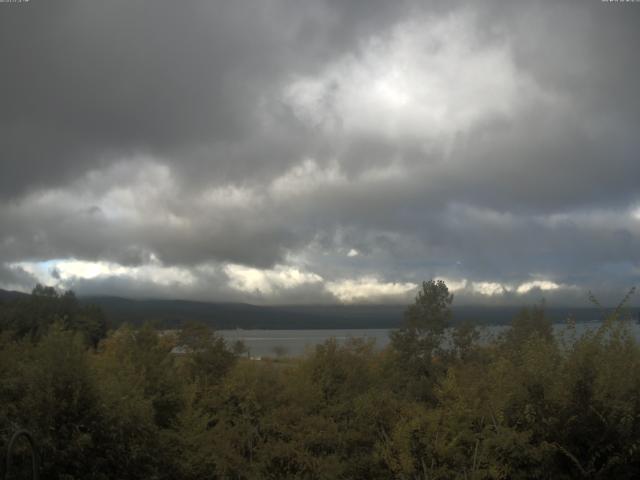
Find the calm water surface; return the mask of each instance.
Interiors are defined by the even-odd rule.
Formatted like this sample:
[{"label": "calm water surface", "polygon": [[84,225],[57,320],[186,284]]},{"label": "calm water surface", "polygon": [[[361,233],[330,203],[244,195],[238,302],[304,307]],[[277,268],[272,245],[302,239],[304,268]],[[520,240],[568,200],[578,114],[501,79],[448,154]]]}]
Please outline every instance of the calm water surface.
[{"label": "calm water surface", "polygon": [[[223,330],[217,331],[230,343],[241,339],[248,347],[252,357],[276,356],[276,352],[288,356],[298,356],[331,338],[335,338],[338,343],[343,343],[350,338],[358,338],[373,339],[377,348],[384,348],[389,342],[389,335],[392,330],[388,329],[302,330]],[[508,327],[502,326],[489,326],[481,328],[482,338],[486,340],[497,336]],[[596,329],[602,323],[598,322],[578,323],[575,330],[577,335]],[[629,327],[638,341],[640,341],[640,326],[636,323],[629,323]],[[554,328],[557,334],[561,335],[566,329],[566,324],[555,324]]]}]

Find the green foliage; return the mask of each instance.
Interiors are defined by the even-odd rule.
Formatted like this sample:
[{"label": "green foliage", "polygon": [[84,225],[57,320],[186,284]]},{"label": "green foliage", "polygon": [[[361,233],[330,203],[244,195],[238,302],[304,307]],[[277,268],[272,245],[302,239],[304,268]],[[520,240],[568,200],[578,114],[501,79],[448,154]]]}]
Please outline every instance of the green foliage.
[{"label": "green foliage", "polygon": [[548,341],[552,341],[553,333],[551,321],[545,317],[544,304],[528,308],[524,308],[513,321],[510,328],[506,333],[504,337],[505,343],[517,352],[531,336],[536,336]]},{"label": "green foliage", "polygon": [[431,280],[423,283],[421,289],[417,295],[414,303],[406,309],[404,326],[391,334],[391,345],[394,356],[394,364],[392,368],[396,373],[396,387],[408,392],[414,397],[431,403],[435,400],[433,393],[442,370],[433,359],[440,351],[445,330],[449,325],[451,317],[451,305],[454,299],[443,280]]},{"label": "green foliage", "polygon": [[470,323],[464,323],[453,328],[451,334],[452,352],[455,357],[462,361],[468,361],[475,352],[475,348],[480,338],[480,333],[477,327]]},{"label": "green foliage", "polygon": [[30,295],[0,306],[0,331],[8,331],[15,339],[26,338],[36,341],[45,334],[54,323],[61,323],[66,328],[81,333],[87,343],[95,347],[101,339],[105,337],[107,332],[106,320],[101,310],[93,306],[80,304],[72,291],[59,292],[52,287],[48,287],[37,284]]},{"label": "green foliage", "polygon": [[0,335],[0,448],[10,432],[21,426],[33,431],[43,450],[43,478],[60,479],[407,479],[631,479],[640,477],[640,346],[619,314],[611,315],[599,329],[578,337],[571,323],[561,337],[555,336],[541,306],[522,311],[502,337],[482,343],[474,326],[464,325],[447,332],[452,297],[442,282],[425,282],[413,305],[407,309],[405,326],[393,336],[391,345],[382,352],[364,340],[327,341],[302,358],[254,361],[242,356],[244,348],[229,348],[220,336],[200,324],[187,325],[175,335],[161,334],[148,325],[136,329],[125,325],[101,340],[95,349],[86,339],[87,329],[76,309],[73,317],[75,297],[40,288],[34,300],[14,304]]},{"label": "green foliage", "polygon": [[415,302],[406,309],[405,314],[405,330],[415,331],[418,336],[438,338],[449,325],[451,317],[451,305],[453,301],[453,294],[450,294],[445,282],[441,280],[431,280],[422,283],[422,286],[416,297]]},{"label": "green foliage", "polygon": [[187,354],[182,365],[184,371],[190,379],[206,384],[216,383],[220,381],[224,375],[234,364],[236,360],[236,354],[229,350],[223,337],[215,334],[207,325],[199,323],[188,323],[181,330],[177,340],[178,347],[184,349]]}]

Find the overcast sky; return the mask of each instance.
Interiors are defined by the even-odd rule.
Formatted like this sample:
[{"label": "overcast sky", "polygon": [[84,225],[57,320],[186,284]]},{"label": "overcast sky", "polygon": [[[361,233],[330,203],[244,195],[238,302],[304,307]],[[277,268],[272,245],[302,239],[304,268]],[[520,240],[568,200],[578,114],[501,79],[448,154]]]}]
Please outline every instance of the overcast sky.
[{"label": "overcast sky", "polygon": [[585,304],[589,288],[605,302],[616,302],[640,277],[640,3],[577,1],[404,1],[368,0],[100,1],[32,0],[26,3],[0,3],[0,288],[28,290],[38,281],[83,293],[268,303],[409,302],[422,279],[444,278],[460,303],[529,304],[544,297],[551,304]]}]

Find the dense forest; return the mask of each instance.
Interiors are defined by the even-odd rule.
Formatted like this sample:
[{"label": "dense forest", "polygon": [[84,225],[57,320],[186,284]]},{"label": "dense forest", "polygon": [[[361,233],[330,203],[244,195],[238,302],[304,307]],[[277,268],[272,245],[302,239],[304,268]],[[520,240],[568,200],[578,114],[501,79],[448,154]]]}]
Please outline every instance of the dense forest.
[{"label": "dense forest", "polygon": [[413,304],[405,310],[403,326],[393,333],[390,346],[382,351],[366,341],[326,342],[302,358],[253,361],[244,356],[242,344],[228,345],[205,324],[187,324],[175,335],[165,335],[148,325],[141,327],[121,326],[109,332],[101,309],[80,304],[73,294],[39,286],[27,297],[0,302],[0,447],[4,448],[11,432],[24,427],[34,434],[42,454],[42,479],[280,479],[292,478],[345,479],[623,479],[640,478],[640,349],[619,308],[609,314],[598,329],[578,337],[570,320],[561,335],[552,335],[551,323],[540,306],[522,310],[503,335],[483,343],[473,325],[457,325],[450,331],[452,296],[443,282],[425,281]]}]

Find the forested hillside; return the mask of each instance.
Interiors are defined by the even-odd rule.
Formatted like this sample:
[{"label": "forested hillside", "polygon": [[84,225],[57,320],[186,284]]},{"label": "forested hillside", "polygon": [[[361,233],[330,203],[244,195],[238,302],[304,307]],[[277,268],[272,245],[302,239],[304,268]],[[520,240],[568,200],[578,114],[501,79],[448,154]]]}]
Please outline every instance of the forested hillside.
[{"label": "forested hillside", "polygon": [[0,441],[5,442],[12,431],[27,427],[39,442],[43,458],[41,479],[284,479],[288,478],[359,479],[631,479],[640,477],[640,347],[627,330],[622,309],[615,310],[598,330],[577,338],[570,322],[561,338],[552,335],[550,321],[540,307],[521,311],[503,336],[479,345],[476,328],[468,325],[455,327],[452,344],[443,348],[442,335],[451,322],[452,298],[444,282],[424,282],[415,302],[405,310],[403,326],[394,333],[389,347],[380,352],[364,341],[354,340],[343,346],[329,340],[304,358],[254,361],[245,358],[240,345],[230,346],[206,326],[189,323],[176,336],[163,336],[150,326],[135,328],[125,325],[107,333],[99,310],[78,305],[74,295],[39,287],[31,297],[0,303]]},{"label": "forested hillside", "polygon": [[[78,297],[79,304],[99,306],[107,322],[114,328],[126,323],[139,326],[147,322],[158,328],[176,328],[189,321],[203,322],[215,329],[347,329],[372,328],[396,328],[402,325],[404,306],[380,304],[344,305],[292,305],[262,306],[240,303],[202,302],[182,300],[136,299],[107,296]],[[476,325],[508,325],[519,312],[520,306],[452,306],[452,324],[472,323]],[[563,323],[570,317],[579,322],[591,322],[603,319],[602,310],[594,307],[568,307],[550,306],[545,309],[545,316],[554,323]],[[27,294],[0,290],[0,300],[26,299]],[[640,308],[628,308],[629,315],[638,319]]]}]

